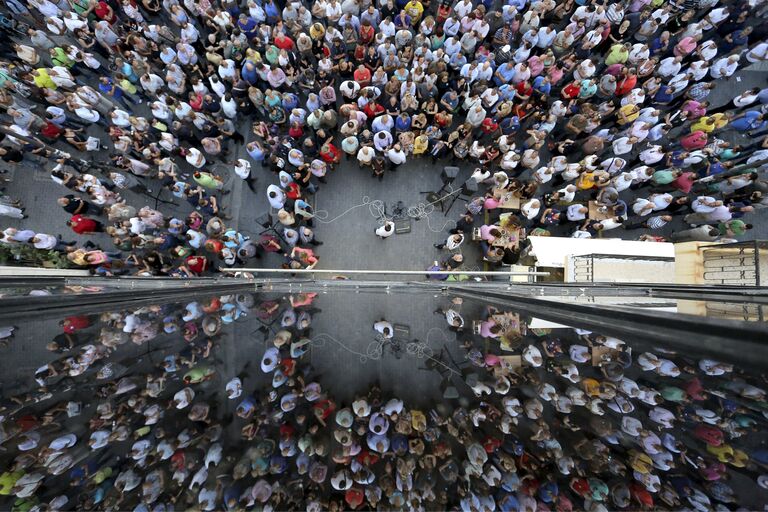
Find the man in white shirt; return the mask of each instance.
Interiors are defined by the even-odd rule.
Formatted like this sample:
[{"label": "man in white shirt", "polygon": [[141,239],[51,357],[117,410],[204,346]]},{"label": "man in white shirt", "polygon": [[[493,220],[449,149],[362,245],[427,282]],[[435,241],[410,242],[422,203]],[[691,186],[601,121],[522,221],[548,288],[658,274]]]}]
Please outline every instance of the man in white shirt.
[{"label": "man in white shirt", "polygon": [[406,162],[406,156],[404,152],[403,152],[399,143],[396,143],[392,148],[388,150],[386,154],[390,161],[390,170],[395,172],[399,166]]},{"label": "man in white shirt", "polygon": [[730,56],[721,58],[714,63],[710,69],[710,76],[715,79],[722,78],[729,78],[738,68],[739,55],[732,55]]},{"label": "man in white shirt", "polygon": [[581,204],[570,204],[567,209],[566,215],[569,221],[581,221],[585,219],[588,213],[588,209]]},{"label": "man in white shirt", "polygon": [[682,62],[682,56],[675,56],[673,57],[668,57],[660,61],[657,70],[658,75],[664,78],[668,78],[673,76],[679,73],[682,67],[681,60]]},{"label": "man in white shirt", "polygon": [[270,184],[267,188],[267,194],[269,203],[272,208],[276,210],[280,210],[285,204],[287,197],[285,193],[281,188],[274,184]]},{"label": "man in white shirt", "polygon": [[613,151],[616,156],[626,154],[632,151],[634,145],[637,141],[637,138],[633,137],[628,137],[620,137],[614,140],[612,144]]}]

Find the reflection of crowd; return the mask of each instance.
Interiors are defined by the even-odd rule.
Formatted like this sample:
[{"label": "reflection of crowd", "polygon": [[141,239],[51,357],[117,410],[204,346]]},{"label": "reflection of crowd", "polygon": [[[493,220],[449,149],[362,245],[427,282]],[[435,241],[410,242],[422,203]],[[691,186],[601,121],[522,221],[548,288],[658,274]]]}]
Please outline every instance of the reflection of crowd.
[{"label": "reflection of crowd", "polygon": [[[46,346],[55,358],[35,371],[33,390],[4,399],[2,433],[4,470],[0,477],[3,508],[33,511],[75,509],[159,510],[198,508],[204,510],[440,509],[503,510],[731,509],[758,485],[768,487],[768,451],[763,446],[765,390],[750,374],[723,363],[661,351],[633,351],[624,341],[579,329],[527,330],[516,314],[489,308],[473,335],[462,316],[460,299],[438,312],[465,339],[466,359],[444,386],[445,394],[432,408],[417,409],[377,387],[359,392],[351,403],[340,402],[318,380],[323,369],[309,365],[315,294],[306,293],[254,304],[252,296],[239,295],[90,316],[70,316],[60,323],[62,331]],[[246,314],[261,323],[267,345],[258,363],[238,362],[239,370],[221,370],[222,345],[218,341],[234,321]],[[387,339],[393,336],[393,325],[382,319],[373,328]],[[164,345],[164,339],[183,340],[184,347],[177,351]],[[125,356],[134,344],[148,347],[138,356]],[[1,330],[7,338],[15,333],[11,328]]]},{"label": "reflection of crowd", "polygon": [[[15,165],[34,155],[59,158],[50,177],[77,197],[64,206],[76,235],[107,231],[115,248],[80,247],[58,241],[46,233],[20,240],[13,231],[1,237],[6,245],[28,244],[14,254],[30,258],[35,251],[76,252],[68,262],[104,274],[193,276],[224,266],[243,264],[265,252],[278,252],[286,269],[315,267],[312,196],[345,157],[380,180],[412,159],[468,161],[478,166],[472,177],[485,188],[469,205],[472,216],[503,209],[510,194],[519,202],[508,224],[535,232],[590,237],[615,229],[644,229],[643,241],[737,239],[750,229],[749,215],[766,204],[766,181],[760,177],[766,152],[764,112],[768,89],[749,89],[730,79],[743,67],[766,60],[764,8],[754,2],[705,0],[593,2],[538,0],[479,1],[321,0],[314,3],[217,0],[65,0],[15,0],[6,4],[12,21],[25,22],[1,41],[0,103],[4,111],[0,159]],[[274,209],[273,230],[253,240],[225,226],[230,214],[223,198],[241,178],[252,192],[262,166],[276,174],[262,189]],[[127,205],[127,191],[149,194],[162,188],[194,213],[174,216],[143,204]],[[514,243],[489,243],[482,254],[488,263],[515,262],[519,249]],[[18,199],[2,197],[0,214],[23,220],[27,214]],[[723,106],[709,103],[716,80],[734,89]],[[112,153],[93,167],[65,154],[102,153]],[[690,225],[668,236],[665,230],[678,214]],[[464,260],[437,262],[435,268],[456,269]],[[109,143],[88,127],[97,124],[107,129]],[[468,236],[475,218],[463,218]],[[243,130],[243,117],[254,122]]]}]

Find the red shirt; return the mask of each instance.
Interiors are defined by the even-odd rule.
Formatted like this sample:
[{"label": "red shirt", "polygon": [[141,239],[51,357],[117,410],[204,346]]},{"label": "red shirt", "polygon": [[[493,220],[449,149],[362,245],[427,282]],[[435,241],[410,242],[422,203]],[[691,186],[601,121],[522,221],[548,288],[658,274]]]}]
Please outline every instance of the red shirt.
[{"label": "red shirt", "polygon": [[524,96],[529,96],[532,94],[533,90],[532,86],[527,82],[526,81],[522,81],[517,84],[516,89],[518,94]]},{"label": "red shirt", "polygon": [[301,191],[299,186],[296,182],[292,182],[287,185],[285,190],[286,192],[286,196],[290,199],[297,199],[301,197]]},{"label": "red shirt", "polygon": [[702,148],[707,145],[707,135],[703,131],[699,130],[685,136],[680,139],[680,144],[684,149],[689,151]]},{"label": "red shirt", "polygon": [[362,504],[364,500],[365,496],[362,490],[356,487],[352,487],[346,491],[345,500],[352,510],[354,510]]},{"label": "red shirt", "polygon": [[222,242],[218,240],[210,239],[206,241],[204,246],[206,250],[215,254],[219,254],[224,246]]},{"label": "red shirt", "polygon": [[369,102],[363,109],[364,113],[368,116],[369,119],[372,119],[384,112],[383,106],[373,102]]},{"label": "red shirt", "polygon": [[571,83],[563,88],[562,92],[562,96],[565,98],[572,99],[578,97],[580,90],[580,86],[575,83]]},{"label": "red shirt", "polygon": [[46,125],[41,131],[41,135],[50,139],[56,139],[60,135],[62,130],[56,125],[50,121],[46,121]]},{"label": "red shirt", "polygon": [[93,12],[101,19],[106,21],[111,24],[115,23],[117,19],[114,13],[109,17],[109,6],[104,0],[100,0]]},{"label": "red shirt", "polygon": [[203,96],[199,93],[197,93],[194,97],[193,99],[190,99],[189,104],[190,106],[193,110],[198,112],[202,110],[203,100]]},{"label": "red shirt", "polygon": [[617,82],[615,94],[619,97],[628,93],[634,88],[637,83],[637,75],[630,75],[625,78]]},{"label": "red shirt", "polygon": [[339,150],[332,144],[328,142],[328,151],[320,151],[320,155],[323,161],[327,163],[331,163],[337,161],[340,156]]},{"label": "red shirt", "polygon": [[281,49],[288,50],[292,50],[294,46],[293,40],[289,37],[282,35],[275,38],[274,42],[275,46]]},{"label": "red shirt", "polygon": [[370,26],[361,25],[359,33],[360,31],[359,41],[360,45],[365,45],[373,41],[375,35],[375,31],[373,27],[369,25]]},{"label": "red shirt", "polygon": [[187,267],[193,272],[197,274],[201,274],[206,270],[207,266],[207,259],[202,256],[189,256],[186,260]]},{"label": "red shirt", "polygon": [[311,265],[318,261],[314,254],[314,252],[310,249],[306,249],[297,247],[294,250],[296,258],[301,260],[304,264]]},{"label": "red shirt", "polygon": [[303,129],[299,126],[292,126],[289,129],[288,133],[292,138],[296,139],[300,138],[303,134]]},{"label": "red shirt", "polygon": [[79,214],[73,216],[70,220],[70,226],[73,231],[77,234],[81,234],[92,233],[97,230],[97,222],[92,219],[83,216]]},{"label": "red shirt", "polygon": [[452,8],[448,5],[439,5],[437,13],[437,20],[436,18],[437,23],[441,23],[445,22],[452,12]]},{"label": "red shirt", "polygon": [[70,316],[63,320],[62,324],[64,332],[68,333],[72,333],[78,330],[84,329],[90,326],[91,324],[87,316]]},{"label": "red shirt", "polygon": [[358,68],[353,75],[356,82],[362,87],[366,86],[370,83],[371,79],[371,72],[367,68],[363,68],[362,70]]},{"label": "red shirt", "polygon": [[671,183],[672,187],[676,188],[686,194],[690,192],[693,185],[696,179],[696,174],[692,172],[685,172]]},{"label": "red shirt", "polygon": [[481,127],[484,133],[489,134],[495,132],[499,127],[498,123],[494,122],[493,118],[487,117],[482,121]]}]

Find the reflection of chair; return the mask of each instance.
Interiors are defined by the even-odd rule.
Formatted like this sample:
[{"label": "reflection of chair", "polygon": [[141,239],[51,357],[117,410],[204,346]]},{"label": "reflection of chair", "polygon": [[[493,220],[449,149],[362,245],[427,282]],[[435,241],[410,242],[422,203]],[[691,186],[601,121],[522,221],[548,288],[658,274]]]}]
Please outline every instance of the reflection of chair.
[{"label": "reflection of chair", "polygon": [[449,379],[442,382],[440,387],[442,394],[443,399],[447,399],[447,400],[459,398],[459,393],[457,389],[452,383]]}]

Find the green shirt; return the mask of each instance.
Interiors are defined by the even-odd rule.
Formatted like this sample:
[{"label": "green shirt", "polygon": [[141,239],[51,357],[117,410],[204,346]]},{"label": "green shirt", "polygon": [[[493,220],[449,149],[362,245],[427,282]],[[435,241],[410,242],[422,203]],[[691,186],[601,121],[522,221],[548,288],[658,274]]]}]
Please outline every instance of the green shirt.
[{"label": "green shirt", "polygon": [[655,183],[661,185],[670,183],[676,179],[672,171],[668,170],[660,170],[653,173],[651,180]]},{"label": "green shirt", "polygon": [[746,224],[742,220],[733,220],[726,223],[721,223],[717,226],[723,236],[725,235],[729,229],[735,236],[742,235],[746,232]]},{"label": "green shirt", "polygon": [[52,60],[54,64],[67,68],[70,68],[74,66],[75,62],[71,59],[69,57],[63,49],[59,47],[53,48]]},{"label": "green shirt", "polygon": [[196,183],[205,188],[213,189],[217,189],[221,188],[221,184],[214,178],[212,174],[206,172],[202,172],[198,175],[194,175],[194,179]]},{"label": "green shirt", "polygon": [[664,399],[668,401],[675,402],[680,402],[684,400],[687,394],[681,389],[676,387],[668,386],[661,389],[661,394]]},{"label": "green shirt", "polygon": [[605,59],[605,64],[609,66],[618,63],[623,63],[627,61],[628,57],[628,52],[622,44],[614,44],[610,49],[608,54]]}]

